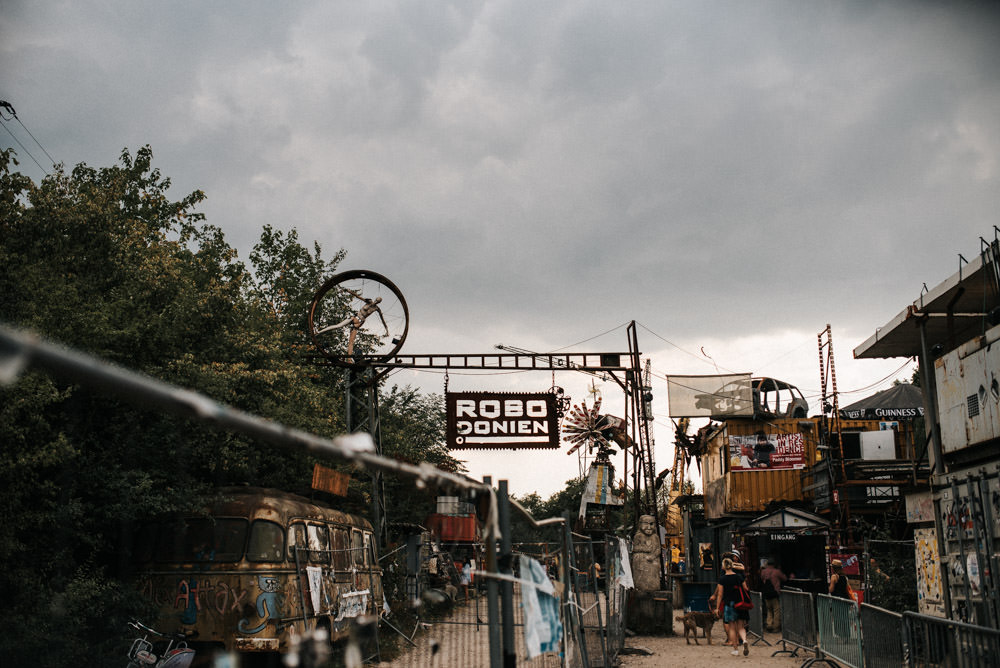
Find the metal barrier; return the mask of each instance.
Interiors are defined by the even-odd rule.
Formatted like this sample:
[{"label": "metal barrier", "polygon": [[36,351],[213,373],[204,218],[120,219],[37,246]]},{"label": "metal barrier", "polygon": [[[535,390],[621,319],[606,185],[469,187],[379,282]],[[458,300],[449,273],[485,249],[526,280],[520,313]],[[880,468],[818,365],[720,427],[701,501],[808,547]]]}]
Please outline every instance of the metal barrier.
[{"label": "metal barrier", "polygon": [[747,630],[749,634],[754,636],[755,639],[752,644],[756,645],[762,642],[768,646],[772,646],[764,637],[764,627],[765,605],[761,592],[750,592],[752,602],[754,607],[750,612],[750,618]]},{"label": "metal barrier", "polygon": [[818,640],[816,612],[812,594],[804,592],[783,588],[779,594],[782,613],[782,637],[781,641],[782,649],[775,652],[771,655],[787,654],[791,656],[798,656],[799,649],[818,653]]},{"label": "metal barrier", "polygon": [[[607,607],[604,594],[600,590],[597,578],[593,577],[595,564],[600,563],[595,557],[595,543],[586,536],[573,533],[571,537],[573,541],[573,564],[576,573],[574,593],[579,610],[583,639],[586,649],[587,667],[610,665],[605,623]],[[602,552],[605,548],[604,540],[596,544]]]},{"label": "metal barrier", "polygon": [[858,605],[852,600],[821,594],[816,596],[816,610],[819,638],[819,650],[816,661],[826,660],[827,655],[840,663],[856,668],[863,668],[862,641]]},{"label": "metal barrier", "polygon": [[616,665],[617,658],[624,649],[626,616],[626,588],[622,581],[624,569],[622,562],[622,555],[628,555],[625,541],[619,538],[609,538],[605,545],[605,572],[607,573],[605,586],[606,598],[606,620],[608,657],[610,665]]},{"label": "metal barrier", "polygon": [[902,616],[904,643],[905,665],[911,668],[941,666],[952,668],[987,668],[1000,664],[1000,630],[905,611]]},{"label": "metal barrier", "polygon": [[898,668],[902,665],[904,657],[903,642],[902,615],[868,604],[862,604],[859,611],[861,632],[863,661],[865,668]]}]

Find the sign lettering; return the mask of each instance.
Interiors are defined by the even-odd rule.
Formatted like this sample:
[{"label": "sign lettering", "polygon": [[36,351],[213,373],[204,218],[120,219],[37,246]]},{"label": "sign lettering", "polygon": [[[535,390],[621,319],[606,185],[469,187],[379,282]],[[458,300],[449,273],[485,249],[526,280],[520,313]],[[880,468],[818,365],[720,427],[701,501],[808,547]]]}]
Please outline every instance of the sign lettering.
[{"label": "sign lettering", "polygon": [[482,449],[559,448],[559,433],[554,394],[446,393],[446,436],[449,449]]}]

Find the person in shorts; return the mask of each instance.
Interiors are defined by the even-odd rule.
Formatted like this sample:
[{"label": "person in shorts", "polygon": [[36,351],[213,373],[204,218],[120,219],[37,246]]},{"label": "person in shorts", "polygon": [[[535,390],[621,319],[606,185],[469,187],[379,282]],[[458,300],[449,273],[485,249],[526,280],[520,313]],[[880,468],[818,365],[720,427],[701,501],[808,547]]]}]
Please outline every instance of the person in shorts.
[{"label": "person in shorts", "polygon": [[733,558],[725,557],[722,562],[723,574],[719,580],[715,591],[709,601],[713,609],[721,601],[723,609],[723,621],[727,634],[727,644],[733,648],[731,654],[735,656],[740,654],[739,648],[742,644],[742,652],[745,657],[749,653],[746,628],[749,621],[749,611],[736,609],[735,604],[741,597],[739,592],[741,588],[749,595],[743,575],[734,569]]}]

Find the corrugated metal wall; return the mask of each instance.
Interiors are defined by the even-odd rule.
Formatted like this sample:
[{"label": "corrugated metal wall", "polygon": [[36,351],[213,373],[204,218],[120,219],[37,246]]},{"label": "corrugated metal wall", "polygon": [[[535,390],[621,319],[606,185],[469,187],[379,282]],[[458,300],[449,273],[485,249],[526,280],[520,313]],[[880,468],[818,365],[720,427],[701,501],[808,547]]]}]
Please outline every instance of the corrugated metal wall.
[{"label": "corrugated metal wall", "polygon": [[[725,513],[750,512],[763,512],[769,503],[776,500],[790,501],[811,500],[811,492],[803,493],[803,487],[811,482],[811,477],[803,478],[803,474],[818,461],[819,418],[762,421],[730,419],[724,432],[715,439],[708,451],[719,458],[719,449],[728,448],[728,435],[748,436],[762,430],[768,433],[799,433],[803,435],[806,451],[806,469],[727,472],[724,477],[725,498],[724,503]],[[845,431],[865,431],[878,429],[878,421],[866,420],[841,420],[841,428]],[[706,496],[717,490],[717,486],[706,485]],[[706,499],[706,512],[710,503]]]}]

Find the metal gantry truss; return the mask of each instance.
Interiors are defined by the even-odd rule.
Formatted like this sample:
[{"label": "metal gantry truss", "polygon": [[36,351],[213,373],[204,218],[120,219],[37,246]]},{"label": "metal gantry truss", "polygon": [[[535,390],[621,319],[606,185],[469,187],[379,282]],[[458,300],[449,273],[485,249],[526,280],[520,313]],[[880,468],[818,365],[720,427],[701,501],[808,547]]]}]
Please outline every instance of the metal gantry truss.
[{"label": "metal gantry truss", "polygon": [[[389,357],[356,354],[339,359],[314,355],[309,358],[315,365],[343,368],[346,374],[346,415],[348,431],[366,431],[372,435],[378,453],[382,454],[379,417],[378,386],[387,373],[394,369],[419,369],[449,371],[573,371],[593,374],[615,381],[626,395],[626,422],[630,425],[634,447],[626,453],[624,479],[628,481],[630,454],[636,518],[644,510],[656,517],[658,525],[662,521],[656,500],[652,437],[651,390],[644,381],[635,324],[633,320],[627,328],[629,350],[625,352],[536,353],[528,351],[468,354],[437,354],[393,355]],[[373,473],[372,516],[380,546],[384,545],[386,538],[385,493],[381,473]],[[499,346],[508,351],[513,348]]]}]

